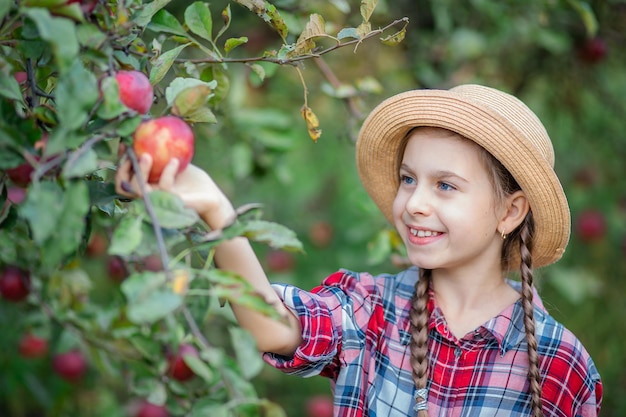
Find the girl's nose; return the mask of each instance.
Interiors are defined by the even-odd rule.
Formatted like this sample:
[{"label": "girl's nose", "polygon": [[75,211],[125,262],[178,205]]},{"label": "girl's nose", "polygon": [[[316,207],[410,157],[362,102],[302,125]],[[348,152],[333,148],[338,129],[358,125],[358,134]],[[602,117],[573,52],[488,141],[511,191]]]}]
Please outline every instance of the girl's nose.
[{"label": "girl's nose", "polygon": [[426,215],[430,214],[432,209],[430,201],[431,201],[428,191],[421,186],[417,186],[409,196],[406,202],[405,208],[408,213],[412,215],[420,214],[422,215]]}]

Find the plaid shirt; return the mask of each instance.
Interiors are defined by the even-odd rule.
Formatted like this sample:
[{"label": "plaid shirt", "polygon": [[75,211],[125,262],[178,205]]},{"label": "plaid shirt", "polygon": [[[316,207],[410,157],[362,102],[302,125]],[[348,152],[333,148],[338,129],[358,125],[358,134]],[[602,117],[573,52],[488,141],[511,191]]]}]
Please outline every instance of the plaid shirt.
[{"label": "plaid shirt", "polygon": [[[411,374],[409,343],[410,339],[409,309],[418,273],[415,267],[396,275],[378,275],[340,271],[326,278],[322,285],[308,292],[289,285],[275,284],[274,288],[285,303],[300,319],[304,341],[291,358],[269,353],[264,354],[264,359],[273,366],[287,373],[306,377],[320,375],[331,378],[335,397],[335,417],[400,417],[413,416],[415,386]],[[508,417],[531,416],[531,399],[527,374],[528,358],[521,303],[517,302],[460,340],[450,333],[441,310],[437,307],[431,290],[429,329],[429,360],[428,412],[430,417],[504,416]],[[575,336],[546,312],[535,293],[535,317],[543,392],[543,410],[546,417],[597,416],[600,408],[602,389],[600,377],[589,355]],[[519,283],[509,282],[513,286],[519,287]]]}]

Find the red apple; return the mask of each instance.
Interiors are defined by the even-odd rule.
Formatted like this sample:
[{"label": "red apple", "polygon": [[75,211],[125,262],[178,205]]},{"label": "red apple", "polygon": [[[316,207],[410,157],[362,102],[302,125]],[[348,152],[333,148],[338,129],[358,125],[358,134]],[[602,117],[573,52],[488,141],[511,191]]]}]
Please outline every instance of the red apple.
[{"label": "red apple", "polygon": [[109,278],[113,280],[118,282],[123,280],[127,277],[129,273],[123,260],[118,256],[110,256],[107,262],[107,269]]},{"label": "red apple", "polygon": [[192,369],[188,367],[184,360],[184,356],[191,356],[198,357],[199,353],[194,346],[187,344],[181,344],[177,353],[169,357],[169,367],[168,372],[172,378],[178,381],[185,381],[193,378],[195,374]]},{"label": "red apple", "polygon": [[76,3],[80,4],[81,10],[86,14],[91,14],[94,10],[98,3],[98,0],[67,0],[66,4],[69,5],[75,3]]},{"label": "red apple", "polygon": [[312,243],[317,247],[322,248],[327,247],[331,243],[333,236],[333,229],[331,224],[325,221],[320,221],[313,224],[309,229],[309,237]]},{"label": "red apple", "polygon": [[268,252],[266,260],[267,266],[270,271],[277,272],[285,272],[289,271],[293,269],[295,264],[293,255],[291,253],[280,250],[276,250]]},{"label": "red apple", "polygon": [[139,407],[134,417],[169,417],[169,413],[165,407],[154,404],[147,401],[143,401]]},{"label": "red apple", "polygon": [[141,114],[146,114],[150,109],[152,105],[154,96],[153,88],[147,76],[142,72],[134,70],[120,70],[115,75],[119,88],[119,97],[123,104]]},{"label": "red apple", "polygon": [[193,157],[194,151],[194,135],[192,130],[188,124],[178,117],[172,116],[166,116],[142,122],[138,127],[134,133],[133,149],[139,159],[144,154],[149,154],[152,158],[153,162],[151,170],[149,175],[148,182],[154,183],[158,181],[165,167],[172,158],[177,158],[179,161],[179,167],[178,172],[183,171],[190,162]]},{"label": "red apple", "polygon": [[44,338],[36,336],[32,334],[25,334],[22,338],[19,343],[18,349],[21,356],[25,358],[38,358],[46,355],[48,351],[48,340]]},{"label": "red apple", "polygon": [[86,248],[86,254],[90,257],[98,257],[104,254],[108,247],[108,240],[103,234],[98,232],[91,233],[91,235]]},{"label": "red apple", "polygon": [[14,266],[6,266],[3,270],[0,276],[0,294],[7,300],[17,302],[24,300],[30,292],[30,276],[29,272]]},{"label": "red apple", "polygon": [[24,71],[18,71],[13,74],[16,81],[20,84],[22,84],[26,82],[27,80],[27,73]]},{"label": "red apple", "polygon": [[14,186],[11,186],[7,187],[7,197],[10,202],[14,204],[20,204],[26,197],[26,189],[21,187]]},{"label": "red apple", "polygon": [[605,236],[606,230],[606,223],[604,214],[600,211],[595,209],[589,209],[580,213],[576,221],[576,231],[579,237],[582,241],[589,242],[600,240]]},{"label": "red apple", "polygon": [[30,184],[31,180],[31,176],[34,171],[34,167],[27,163],[23,163],[13,168],[7,169],[5,171],[10,180],[16,185],[20,187],[26,187]]},{"label": "red apple", "polygon": [[150,271],[155,272],[163,271],[163,267],[161,258],[160,256],[155,254],[156,255],[150,255],[144,258],[143,261],[143,266],[142,270]]},{"label": "red apple", "polygon": [[333,417],[333,400],[330,396],[322,395],[316,395],[308,398],[305,404],[305,413],[306,417]]},{"label": "red apple", "polygon": [[54,355],[52,359],[52,365],[53,369],[60,377],[69,382],[77,382],[81,380],[87,371],[87,363],[82,353],[78,350],[71,350],[67,352]]},{"label": "red apple", "polygon": [[606,44],[603,39],[598,37],[586,40],[579,48],[578,51],[578,55],[581,60],[585,62],[590,64],[594,64],[602,61],[606,57],[607,53],[607,48]]}]

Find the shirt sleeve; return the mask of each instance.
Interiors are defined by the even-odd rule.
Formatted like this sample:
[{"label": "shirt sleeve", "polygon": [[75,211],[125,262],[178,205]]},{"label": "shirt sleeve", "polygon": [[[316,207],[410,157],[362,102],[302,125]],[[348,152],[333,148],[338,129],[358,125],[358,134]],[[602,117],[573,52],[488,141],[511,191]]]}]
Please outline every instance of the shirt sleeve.
[{"label": "shirt sleeve", "polygon": [[587,399],[576,412],[575,417],[596,417],[599,415],[601,407],[603,391],[603,386],[599,376],[593,363],[589,357],[588,363],[588,367],[591,371],[592,379],[592,388]]},{"label": "shirt sleeve", "polygon": [[342,359],[340,358],[346,344],[365,345],[366,335],[374,317],[372,300],[377,289],[373,278],[370,274],[357,274],[347,271],[339,271],[326,278],[321,285],[308,291],[287,284],[274,284],[273,287],[283,302],[299,319],[302,330],[302,344],[297,348],[292,357],[288,357],[268,352],[263,354],[263,358],[267,363],[284,372],[306,377],[320,375],[336,379]]}]

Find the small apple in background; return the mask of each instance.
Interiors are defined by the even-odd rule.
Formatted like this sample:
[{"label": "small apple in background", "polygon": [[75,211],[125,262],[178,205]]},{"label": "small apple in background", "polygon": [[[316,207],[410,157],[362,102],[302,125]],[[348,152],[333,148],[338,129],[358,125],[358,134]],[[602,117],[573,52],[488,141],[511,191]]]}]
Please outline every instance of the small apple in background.
[{"label": "small apple in background", "polygon": [[6,266],[2,271],[0,278],[0,294],[7,300],[14,302],[18,302],[23,300],[30,294],[30,273],[20,268],[13,266]]},{"label": "small apple in background", "polygon": [[74,3],[78,3],[79,4],[81,9],[84,14],[89,14],[93,13],[94,10],[98,3],[98,0],[67,0],[66,4],[69,5]]},{"label": "small apple in background", "polygon": [[294,258],[292,254],[288,252],[280,250],[273,250],[267,253],[266,260],[267,267],[270,271],[275,272],[285,272],[290,271],[294,268],[295,262]]},{"label": "small apple in background", "polygon": [[99,232],[93,232],[90,237],[86,249],[86,254],[90,257],[95,258],[103,255],[107,251],[108,245],[108,240],[106,236]]},{"label": "small apple in background", "polygon": [[604,214],[600,211],[595,209],[589,209],[580,213],[576,220],[575,226],[578,237],[585,242],[593,242],[602,239],[606,233],[606,222]]},{"label": "small apple in background", "polygon": [[330,396],[322,395],[316,395],[308,398],[305,404],[305,417],[333,417],[333,408],[334,410],[333,400]]},{"label": "small apple in background", "polygon": [[192,369],[188,367],[184,360],[184,356],[190,356],[197,357],[200,355],[194,346],[187,344],[180,344],[178,352],[170,356],[168,360],[169,364],[168,373],[174,379],[181,382],[193,378],[195,375]]},{"label": "small apple in background", "polygon": [[26,197],[26,189],[21,187],[13,186],[8,186],[7,189],[7,197],[10,202],[14,204],[20,204]]},{"label": "small apple in background", "polygon": [[192,129],[186,122],[179,118],[174,116],[166,116],[142,122],[133,134],[133,149],[139,159],[144,154],[149,154],[152,158],[153,162],[151,170],[149,175],[148,182],[153,183],[158,182],[164,168],[173,157],[179,159],[179,173],[183,171],[192,160],[194,153],[194,135]]},{"label": "small apple in background", "polygon": [[109,256],[107,263],[107,270],[109,278],[116,282],[123,281],[130,274],[123,260],[118,256]]},{"label": "small apple in background", "polygon": [[28,186],[31,182],[31,176],[34,171],[34,167],[27,163],[23,163],[15,167],[4,170],[11,181],[11,182],[17,186],[24,188]]},{"label": "small apple in background", "polygon": [[166,407],[154,404],[147,401],[143,401],[139,406],[135,415],[135,417],[169,417],[169,413],[166,408]]},{"label": "small apple in background", "polygon": [[153,88],[147,76],[142,72],[134,70],[120,70],[115,75],[119,89],[119,95],[121,102],[129,108],[134,110],[142,114],[147,114],[152,105],[154,96]]},{"label": "small apple in background", "polygon": [[87,371],[87,362],[82,353],[78,350],[71,350],[67,352],[54,355],[52,359],[52,366],[55,373],[68,382],[77,382],[81,380]]},{"label": "small apple in background", "polygon": [[603,39],[599,37],[589,39],[585,40],[578,48],[578,55],[580,59],[584,62],[591,64],[595,64],[600,62],[605,59],[608,51],[607,45]]},{"label": "small apple in background", "polygon": [[160,255],[155,254],[149,255],[145,257],[142,261],[141,270],[156,272],[159,272],[164,270],[161,259]]},{"label": "small apple in background", "polygon": [[27,78],[27,73],[24,71],[18,71],[13,74],[13,75],[16,81],[20,84],[22,84],[26,82],[28,77]]},{"label": "small apple in background", "polygon": [[331,242],[333,238],[333,227],[329,222],[325,221],[319,221],[312,224],[309,229],[309,237],[313,245],[319,248],[323,248],[328,246]]},{"label": "small apple in background", "polygon": [[25,334],[20,341],[18,347],[19,352],[22,357],[31,359],[38,358],[45,356],[48,352],[48,340],[44,338],[31,334]]}]

